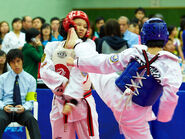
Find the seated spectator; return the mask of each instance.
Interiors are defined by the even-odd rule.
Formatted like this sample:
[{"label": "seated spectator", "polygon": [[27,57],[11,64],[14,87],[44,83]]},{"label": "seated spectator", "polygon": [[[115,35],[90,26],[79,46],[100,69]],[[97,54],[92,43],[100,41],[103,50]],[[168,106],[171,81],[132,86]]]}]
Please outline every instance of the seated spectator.
[{"label": "seated spectator", "polygon": [[60,35],[58,29],[59,31],[60,19],[57,17],[53,17],[52,19],[51,17],[50,23],[52,30],[52,37],[53,41],[55,39],[58,41],[62,41],[63,39],[64,38]]},{"label": "seated spectator", "polygon": [[100,53],[102,53],[100,49],[99,51],[99,46],[97,46],[101,44],[100,43],[103,37],[105,36],[104,26],[103,24],[100,28],[99,38],[98,38],[95,36],[94,35],[95,39],[94,41],[96,45],[96,50]]},{"label": "seated spectator", "polygon": [[103,24],[100,28],[99,38],[103,38],[105,35],[104,25]]},{"label": "seated spectator", "polygon": [[7,72],[7,68],[6,59],[6,53],[4,51],[0,50],[0,75],[6,72]]},{"label": "seated spectator", "polygon": [[43,49],[42,44],[40,40],[40,33],[37,29],[33,28],[26,30],[26,42],[27,42],[24,46],[22,50],[24,61],[23,65],[23,69],[30,74],[37,80],[38,70],[39,65],[38,65],[41,60],[41,58],[43,54]]},{"label": "seated spectator", "polygon": [[42,25],[41,30],[41,41],[43,46],[47,46],[45,45],[49,42],[56,41],[58,40],[54,38],[52,38],[51,28],[50,24],[45,23],[45,24]]},{"label": "seated spectator", "polygon": [[96,50],[100,53],[108,54],[113,53],[117,53],[121,52],[126,49],[128,48],[128,46],[127,41],[123,40],[122,37],[119,24],[117,20],[113,19],[108,19],[110,20],[107,20],[104,26],[104,28],[105,36],[103,38],[99,38],[98,44]]},{"label": "seated spectator", "polygon": [[134,13],[135,13],[135,17],[130,21],[136,23],[140,26],[142,25],[142,20],[145,16],[146,15],[145,10],[144,8],[140,7],[136,9]]},{"label": "seated spectator", "polygon": [[24,16],[22,19],[22,27],[21,32],[26,33],[26,30],[30,29],[32,26],[32,18],[29,16]]},{"label": "seated spectator", "polygon": [[175,26],[171,25],[168,26],[169,37],[172,41],[174,46],[175,46],[175,49],[174,54],[179,57],[181,57],[182,61],[184,61],[184,56],[182,50],[181,43],[180,45],[180,40],[177,38],[176,38],[178,31],[177,33],[177,28]]},{"label": "seated spectator", "polygon": [[185,18],[182,18],[180,24],[179,38],[180,39],[183,52],[184,56],[185,54]]},{"label": "seated spectator", "polygon": [[130,23],[129,26],[128,30],[131,32],[132,32],[138,35],[140,34],[139,25],[136,23]]},{"label": "seated spectator", "polygon": [[22,49],[23,45],[24,47],[25,41],[25,33],[22,33],[21,30],[22,26],[22,22],[20,18],[14,18],[12,22],[12,25],[13,31],[11,31],[5,35],[4,39],[2,43],[2,50],[5,51],[6,54],[10,49],[19,48],[17,49]]},{"label": "seated spectator", "polygon": [[163,50],[167,51],[173,54],[174,54],[175,48],[174,44],[173,46],[173,41],[169,38],[167,43],[166,44],[163,48]]},{"label": "seated spectator", "polygon": [[127,17],[123,16],[121,16],[120,18],[119,16],[118,22],[120,25],[120,29],[123,36],[123,39],[127,41],[129,48],[133,47],[133,45],[138,44],[139,44],[139,38],[137,34],[133,33],[128,30],[129,23],[129,19]]},{"label": "seated spectator", "polygon": [[0,23],[0,48],[1,50],[2,42],[5,36],[9,31],[9,26],[8,22],[4,21],[3,21],[1,22]]},{"label": "seated spectator", "polygon": [[101,26],[103,26],[105,22],[105,21],[104,17],[98,17],[95,22],[96,28],[97,29],[94,34],[95,37],[99,38],[100,36],[99,37],[100,31]]},{"label": "seated spectator", "polygon": [[32,27],[38,30],[39,31],[40,31],[42,26],[45,22],[45,19],[41,17],[35,17],[34,19],[33,17],[32,23]]},{"label": "seated spectator", "polygon": [[140,30],[139,25],[136,23],[130,23],[129,26],[128,30],[133,33],[137,34],[139,39],[139,44],[141,44]]},{"label": "seated spectator", "polygon": [[96,35],[95,37],[94,35],[95,31],[95,27],[93,23],[93,22],[90,21],[90,29],[89,33],[90,31],[89,35],[90,34],[88,38],[89,38],[95,41],[95,39],[97,39]]},{"label": "seated spectator", "polygon": [[33,98],[29,95],[33,95],[34,92],[36,92],[36,82],[34,78],[29,74],[23,70],[23,56],[21,50],[17,49],[11,49],[7,54],[7,61],[9,64],[12,70],[5,73],[0,76],[0,128],[0,138],[2,138],[2,135],[6,127],[12,122],[18,122],[18,123],[27,127],[30,135],[31,139],[41,139],[41,137],[37,121],[33,116],[31,112],[31,111],[33,107],[33,100],[29,100],[26,98]]}]

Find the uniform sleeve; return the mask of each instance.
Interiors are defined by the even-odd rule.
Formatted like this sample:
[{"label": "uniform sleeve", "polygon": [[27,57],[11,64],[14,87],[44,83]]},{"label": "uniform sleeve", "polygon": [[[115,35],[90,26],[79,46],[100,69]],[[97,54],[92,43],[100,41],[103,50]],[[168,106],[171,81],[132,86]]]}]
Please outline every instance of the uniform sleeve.
[{"label": "uniform sleeve", "polygon": [[[32,79],[31,77],[30,82],[28,89],[28,92],[26,93],[32,92],[36,92],[36,81],[33,77]],[[32,110],[33,106],[33,101],[25,101],[25,104],[24,102],[23,106],[25,109],[26,110]]]},{"label": "uniform sleeve", "polygon": [[160,103],[159,108],[158,115],[157,119],[162,122],[167,122],[171,120],[173,116],[173,114],[175,110],[178,100],[178,95],[175,93],[177,93],[182,82],[182,77],[180,67],[178,63],[177,62],[175,63],[173,62],[168,69],[170,70],[166,70],[165,73],[166,73],[163,79],[162,78],[162,83],[164,87],[163,88],[163,94],[160,99]]},{"label": "uniform sleeve", "polygon": [[5,105],[3,102],[3,97],[4,93],[3,88],[3,80],[0,76],[0,109],[3,110],[3,108]]},{"label": "uniform sleeve", "polygon": [[91,41],[87,40],[89,41],[79,43],[75,48],[74,50],[76,55],[76,57],[84,57],[93,56],[98,54],[96,51],[96,47],[94,42],[92,41]]},{"label": "uniform sleeve", "polygon": [[[74,98],[78,100],[82,98],[83,98],[84,91],[83,89],[83,85],[84,79],[81,72],[78,68],[74,67],[73,67],[70,72],[70,74],[69,83],[65,89],[64,94],[64,95],[71,96],[69,97]],[[75,47],[75,49],[74,50],[77,57],[86,57],[86,56],[91,54],[90,52],[94,49],[95,51],[95,47],[92,42],[87,41],[85,42],[81,42],[79,46],[80,47],[79,49]],[[82,51],[82,52],[80,51],[81,49]]]},{"label": "uniform sleeve", "polygon": [[[104,74],[116,72],[121,71],[125,70],[124,69],[127,65],[130,60],[131,56],[131,52],[132,53],[134,48],[129,48],[131,49],[126,49],[126,50],[118,54],[99,54],[94,50],[89,51],[87,56],[83,57],[79,57],[74,61],[74,65],[80,69],[82,71],[94,73],[104,73]],[[85,46],[77,46],[78,52],[79,53],[84,53],[83,51],[85,50]]]},{"label": "uniform sleeve", "polygon": [[36,50],[35,48],[31,49],[32,51],[30,54],[30,55],[34,61],[39,62],[40,62],[43,54],[43,50],[42,46],[38,46],[38,47]]},{"label": "uniform sleeve", "polygon": [[48,43],[45,48],[44,53],[42,57],[41,62],[40,74],[43,81],[51,90],[55,90],[58,87],[63,83],[65,83],[69,80],[67,78],[63,76],[56,72],[55,73],[55,68],[53,63],[52,60],[52,54],[55,48],[56,50],[57,46],[55,42],[54,44],[56,45],[52,45],[51,43]]},{"label": "uniform sleeve", "polygon": [[70,72],[69,82],[66,88],[65,87],[64,95],[68,96],[72,98],[74,98],[78,100],[81,100],[79,99],[83,98],[84,91],[83,88],[83,77],[80,70],[78,68],[74,67],[73,67]]}]

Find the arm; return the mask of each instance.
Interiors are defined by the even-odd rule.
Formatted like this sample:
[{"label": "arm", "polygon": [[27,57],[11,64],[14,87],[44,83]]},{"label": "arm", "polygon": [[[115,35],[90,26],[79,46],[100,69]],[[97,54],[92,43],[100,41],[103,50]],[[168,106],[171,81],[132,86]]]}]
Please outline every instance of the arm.
[{"label": "arm", "polygon": [[[67,86],[64,92],[64,96],[65,95],[70,97],[70,102],[65,104],[63,111],[64,114],[67,114],[71,112],[74,106],[75,107],[78,103],[78,101],[82,98],[83,98],[84,91],[83,88],[84,76],[83,78],[82,74],[78,68],[74,67],[73,67],[70,72],[69,84]],[[85,51],[84,51],[82,47],[82,49],[84,52],[76,51],[77,50],[75,46],[76,55],[77,56],[83,57],[92,53],[88,53],[92,50],[90,49],[94,49],[95,51],[95,45],[90,43],[91,42],[87,40],[86,42],[82,42],[79,44],[86,44],[83,46],[86,46],[85,49],[86,47]]]},{"label": "arm", "polygon": [[37,62],[40,62],[43,54],[43,50],[42,46],[38,46],[37,48],[32,48],[30,54],[30,55],[32,58],[33,59]]},{"label": "arm", "polygon": [[55,90],[56,88],[60,86],[64,83],[65,84],[68,80],[67,78],[63,76],[56,72],[55,73],[55,68],[51,58],[52,58],[52,54],[54,50],[55,49],[57,48],[56,41],[54,44],[50,43],[47,44],[45,48],[43,56],[41,62],[40,74],[43,81],[51,90]]},{"label": "arm", "polygon": [[182,82],[182,77],[180,68],[178,63],[174,63],[173,61],[173,64],[169,66],[173,67],[175,68],[169,68],[172,70],[167,70],[167,72],[165,71],[166,72],[164,77],[165,77],[162,81],[162,82],[164,85],[163,90],[163,94],[160,99],[160,103],[159,108],[158,115],[157,119],[162,122],[167,122],[171,120],[177,104],[178,100],[177,91],[178,91],[180,86]]},{"label": "arm", "polygon": [[179,54],[180,58],[181,56],[182,61],[184,61],[184,55],[182,51],[182,46],[181,48],[180,40],[178,39],[176,39],[177,45],[177,50]]},{"label": "arm", "polygon": [[182,51],[181,46],[179,46],[177,47],[179,54],[180,58],[181,56],[182,61],[184,61],[184,56]]},{"label": "arm", "polygon": [[77,100],[81,100],[79,99],[83,98],[84,91],[83,90],[83,77],[79,69],[74,67],[73,67],[70,72],[70,75],[69,82],[64,91],[64,95],[68,96]]},{"label": "arm", "polygon": [[98,54],[95,50],[91,49],[88,49],[87,44],[83,43],[80,43],[80,44],[76,46],[75,51],[76,55],[86,53],[86,56],[77,58],[74,62],[74,65],[80,69],[82,71],[90,72],[95,73],[110,73],[119,71],[123,71],[123,70],[127,64],[130,60],[131,56],[131,52],[132,53],[134,48],[128,49],[118,54],[108,54],[110,55],[102,54]]},{"label": "arm", "polygon": [[[65,95],[70,96],[70,97],[75,99],[78,100],[82,98],[83,98],[84,91],[83,89],[83,85],[84,79],[81,72],[78,68],[74,67],[73,67],[70,72],[70,74],[69,83],[65,89],[64,94]],[[86,49],[85,49],[84,53],[78,52],[80,53],[76,52],[76,56],[79,56],[84,57],[84,54],[85,56],[87,52],[89,52],[88,50],[90,49],[88,48]],[[84,42],[80,42],[79,40],[80,44],[86,43],[84,44],[89,44],[89,45],[91,44]],[[75,49],[74,52],[76,49],[75,47]]]},{"label": "arm", "polygon": [[73,67],[70,72],[70,75],[69,82],[66,87],[64,91],[63,96],[64,94],[66,99],[67,98],[69,102],[68,102],[65,104],[62,112],[64,113],[62,114],[69,114],[78,103],[83,97],[84,92],[83,87],[83,78],[81,73],[80,70],[75,67]]},{"label": "arm", "polygon": [[[27,95],[29,92],[36,92],[36,80],[33,78],[31,78],[29,83]],[[26,100],[24,104],[23,103],[23,108],[24,106],[25,110],[32,110],[33,106],[33,100],[28,100],[30,101]]]},{"label": "arm", "polygon": [[3,110],[3,108],[5,105],[3,101],[3,97],[4,93],[3,88],[3,80],[4,79],[0,78],[0,109]]},{"label": "arm", "polygon": [[[83,98],[84,90],[83,92],[83,88],[84,76],[83,78],[82,74],[78,68],[74,67],[73,67],[70,72],[69,84],[67,86],[65,90],[64,95],[67,95],[78,100],[82,98]],[[80,41],[79,46],[75,47],[75,49],[74,50],[77,57],[81,57],[83,58],[90,55],[94,55],[92,54],[97,52],[95,50],[95,45],[93,41],[89,40],[84,41],[86,42],[81,42]]]}]

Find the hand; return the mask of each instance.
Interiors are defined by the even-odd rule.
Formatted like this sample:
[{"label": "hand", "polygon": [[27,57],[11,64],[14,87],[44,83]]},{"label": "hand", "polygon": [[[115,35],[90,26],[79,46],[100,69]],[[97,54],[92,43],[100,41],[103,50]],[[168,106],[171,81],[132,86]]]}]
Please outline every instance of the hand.
[{"label": "hand", "polygon": [[22,105],[16,105],[15,107],[19,109],[15,112],[18,113],[22,113],[26,110],[25,109]]},{"label": "hand", "polygon": [[38,40],[34,42],[36,46],[42,46],[42,44],[40,40]]},{"label": "hand", "polygon": [[8,113],[11,113],[10,109],[12,109],[10,108],[14,106],[12,105],[7,105],[4,107],[4,111]]},{"label": "hand", "polygon": [[72,106],[67,103],[66,103],[63,108],[63,109],[62,113],[66,115],[67,115],[72,112],[73,108]]},{"label": "hand", "polygon": [[72,57],[68,57],[66,60],[67,67],[68,66],[74,66],[74,59]]},{"label": "hand", "polygon": [[68,83],[68,80],[66,83],[62,83],[62,85],[61,85],[54,90],[51,91],[55,94],[55,95],[60,96],[63,94],[66,87]]},{"label": "hand", "polygon": [[18,49],[22,50],[23,46],[19,46],[21,47],[18,47]]}]

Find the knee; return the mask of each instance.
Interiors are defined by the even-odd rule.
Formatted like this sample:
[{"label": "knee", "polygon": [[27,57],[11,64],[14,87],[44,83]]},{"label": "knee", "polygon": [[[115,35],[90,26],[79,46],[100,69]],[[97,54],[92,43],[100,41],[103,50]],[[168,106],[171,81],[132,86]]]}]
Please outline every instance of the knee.
[{"label": "knee", "polygon": [[26,121],[36,121],[36,120],[31,112],[26,111],[25,113]]},{"label": "knee", "polygon": [[4,115],[0,115],[0,121],[1,123],[4,122],[8,121],[8,118]]},{"label": "knee", "polygon": [[0,117],[0,128],[1,130],[8,126],[9,122],[10,123],[8,119],[5,117]]},{"label": "knee", "polygon": [[8,120],[4,117],[0,117],[0,123],[3,123],[7,121]]},{"label": "knee", "polygon": [[36,120],[33,115],[31,115],[27,117],[27,121],[32,121],[30,122],[36,121]]}]

